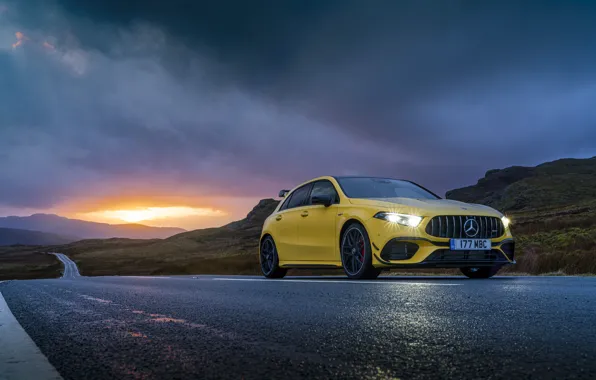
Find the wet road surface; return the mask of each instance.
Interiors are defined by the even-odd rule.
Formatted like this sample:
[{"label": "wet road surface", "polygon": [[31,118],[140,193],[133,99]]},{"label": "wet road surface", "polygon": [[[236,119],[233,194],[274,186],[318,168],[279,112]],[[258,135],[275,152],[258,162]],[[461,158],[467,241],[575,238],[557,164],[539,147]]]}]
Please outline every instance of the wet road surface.
[{"label": "wet road surface", "polygon": [[409,277],[385,278],[374,281],[351,281],[340,278],[293,278],[281,280],[266,280],[258,277],[189,276],[185,277],[81,277],[52,280],[12,281],[0,284],[0,291],[18,321],[64,379],[103,379],[224,378],[228,379],[303,378],[387,378],[420,379],[488,378],[501,379],[596,378],[596,278],[550,277],[497,277],[487,280],[470,280],[463,277]]}]

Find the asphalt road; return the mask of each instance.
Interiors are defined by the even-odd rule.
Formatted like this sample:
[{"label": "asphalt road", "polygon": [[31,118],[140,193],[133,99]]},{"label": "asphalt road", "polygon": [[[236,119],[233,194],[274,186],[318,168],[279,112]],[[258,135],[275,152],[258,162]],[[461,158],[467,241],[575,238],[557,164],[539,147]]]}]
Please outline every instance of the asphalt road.
[{"label": "asphalt road", "polygon": [[164,379],[223,378],[227,379],[310,378],[360,379],[365,378],[443,379],[469,378],[518,379],[596,379],[596,278],[540,277],[498,277],[488,280],[471,280],[460,277],[405,277],[365,281],[350,281],[339,278],[266,280],[256,277],[197,276],[193,277],[114,277],[24,281],[13,281],[0,284],[0,291],[18,321],[64,379]]},{"label": "asphalt road", "polygon": [[63,279],[74,279],[80,277],[80,274],[77,266],[75,262],[70,259],[69,257],[64,254],[60,253],[50,253],[56,256],[60,260],[64,266],[63,274],[62,275]]}]

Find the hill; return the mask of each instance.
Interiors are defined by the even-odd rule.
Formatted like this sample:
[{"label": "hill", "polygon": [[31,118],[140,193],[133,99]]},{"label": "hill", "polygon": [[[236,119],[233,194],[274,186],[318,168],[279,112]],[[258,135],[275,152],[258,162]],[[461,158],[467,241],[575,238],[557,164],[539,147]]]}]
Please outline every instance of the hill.
[{"label": "hill", "polygon": [[266,199],[260,201],[248,214],[245,218],[222,227],[197,230],[178,234],[165,239],[144,240],[122,239],[94,240],[85,240],[53,248],[70,256],[76,261],[83,275],[123,274],[188,274],[209,272],[210,265],[217,272],[225,271],[228,266],[232,274],[240,271],[254,273],[256,269],[258,244],[261,229],[265,219],[273,212],[279,201],[272,199]]},{"label": "hill", "polygon": [[60,277],[63,267],[56,257],[40,252],[39,247],[17,246],[0,247],[0,281],[14,279],[30,279],[53,278]]},{"label": "hill", "polygon": [[87,239],[100,239],[117,237],[139,239],[166,238],[185,231],[184,229],[171,227],[152,227],[139,224],[115,224],[99,223],[67,218],[52,214],[35,214],[30,216],[24,217],[11,216],[7,217],[0,217],[0,228],[8,228],[38,231],[61,235],[70,237],[74,240]]},{"label": "hill", "polygon": [[65,244],[74,241],[75,239],[65,237],[54,234],[37,231],[35,231],[7,228],[0,228],[0,246],[23,245],[35,246],[52,245]]},{"label": "hill", "polygon": [[563,159],[542,164],[535,167],[512,167],[500,170],[491,170],[475,185],[447,192],[447,198],[463,201],[488,205],[506,213],[512,220],[512,231],[516,240],[517,259],[518,263],[512,270],[536,274],[553,272],[571,274],[596,273],[596,157],[588,159]]},{"label": "hill", "polygon": [[503,169],[489,170],[475,185],[453,190],[447,192],[446,197],[466,202],[485,204],[505,212],[512,211],[518,211],[574,205],[584,202],[588,202],[596,199],[596,157],[586,159],[562,159],[542,164],[535,167],[529,167],[515,166]]}]

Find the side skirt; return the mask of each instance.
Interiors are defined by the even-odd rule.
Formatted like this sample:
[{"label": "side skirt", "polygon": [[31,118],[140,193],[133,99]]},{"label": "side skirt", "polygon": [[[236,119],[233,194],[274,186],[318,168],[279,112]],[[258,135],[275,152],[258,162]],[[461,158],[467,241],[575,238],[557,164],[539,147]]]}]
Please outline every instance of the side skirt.
[{"label": "side skirt", "polygon": [[278,265],[282,268],[286,268],[290,269],[292,268],[307,269],[341,269],[342,267],[341,265],[329,264],[308,264],[290,263],[287,263]]}]

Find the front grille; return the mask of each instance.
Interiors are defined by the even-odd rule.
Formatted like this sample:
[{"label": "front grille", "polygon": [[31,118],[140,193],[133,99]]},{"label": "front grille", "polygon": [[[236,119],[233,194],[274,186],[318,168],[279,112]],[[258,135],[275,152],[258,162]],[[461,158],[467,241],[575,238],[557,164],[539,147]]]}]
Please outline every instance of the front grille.
[{"label": "front grille", "polygon": [[[478,216],[459,216],[437,216],[432,218],[426,226],[426,233],[432,236],[443,238],[470,238],[483,239],[498,238],[504,234],[504,227],[502,222],[498,217]],[[465,223],[470,219],[475,220],[478,231],[474,236],[467,235],[464,228]]]},{"label": "front grille", "polygon": [[445,249],[441,249],[434,252],[428,256],[425,262],[448,262],[452,261],[461,262],[469,261],[474,262],[498,262],[507,261],[501,252],[497,250],[479,251],[453,251]]}]

